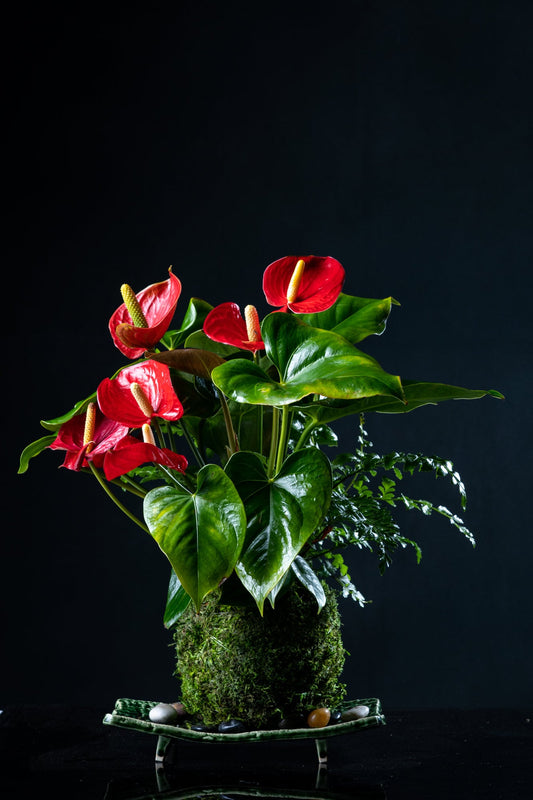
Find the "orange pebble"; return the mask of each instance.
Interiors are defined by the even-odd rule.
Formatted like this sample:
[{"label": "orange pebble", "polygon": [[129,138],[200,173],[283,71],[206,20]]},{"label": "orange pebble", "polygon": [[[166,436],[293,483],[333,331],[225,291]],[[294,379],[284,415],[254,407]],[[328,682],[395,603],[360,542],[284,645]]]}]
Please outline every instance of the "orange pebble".
[{"label": "orange pebble", "polygon": [[310,712],[307,718],[307,723],[309,727],[313,728],[317,728],[326,727],[329,722],[331,717],[331,713],[329,709],[323,707],[321,708],[317,708]]}]

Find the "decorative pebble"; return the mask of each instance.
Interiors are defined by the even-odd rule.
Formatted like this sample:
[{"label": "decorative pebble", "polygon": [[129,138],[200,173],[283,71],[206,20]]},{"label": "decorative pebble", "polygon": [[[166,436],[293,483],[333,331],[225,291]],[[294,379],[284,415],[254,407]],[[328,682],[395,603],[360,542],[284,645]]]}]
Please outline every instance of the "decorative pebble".
[{"label": "decorative pebble", "polygon": [[183,704],[184,703],[178,702],[174,702],[170,704],[177,712],[179,718],[183,718],[183,717],[187,716],[187,713]]},{"label": "decorative pebble", "polygon": [[331,713],[329,709],[324,707],[322,708],[317,708],[310,712],[307,718],[307,723],[309,727],[313,728],[317,728],[326,727],[330,721]]},{"label": "decorative pebble", "polygon": [[369,707],[365,705],[357,705],[347,710],[342,712],[341,716],[341,720],[344,722],[363,718],[369,715]]},{"label": "decorative pebble", "polygon": [[329,725],[333,725],[337,724],[341,722],[341,710],[337,710],[333,712],[332,711],[329,723]]},{"label": "decorative pebble", "polygon": [[218,731],[221,733],[237,733],[244,732],[246,728],[243,722],[239,720],[233,719],[221,722],[218,726]]},{"label": "decorative pebble", "polygon": [[195,723],[194,723],[190,726],[191,730],[193,730],[199,732],[206,732],[212,730],[214,730],[204,723],[200,721]]},{"label": "decorative pebble", "polygon": [[174,725],[177,724],[179,717],[177,710],[170,704],[166,703],[159,703],[152,707],[149,712],[149,719],[152,721],[157,723]]}]

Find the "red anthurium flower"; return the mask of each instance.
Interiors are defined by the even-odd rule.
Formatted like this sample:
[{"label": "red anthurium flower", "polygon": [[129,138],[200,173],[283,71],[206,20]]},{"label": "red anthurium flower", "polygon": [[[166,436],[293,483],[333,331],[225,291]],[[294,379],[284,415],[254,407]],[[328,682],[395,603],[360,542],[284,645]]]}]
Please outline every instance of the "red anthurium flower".
[{"label": "red anthurium flower", "polygon": [[55,449],[66,451],[65,460],[62,466],[78,472],[83,467],[87,467],[90,460],[98,469],[102,466],[106,452],[115,445],[128,434],[128,426],[107,418],[94,404],[90,404],[87,414],[79,414],[64,423],[59,430],[56,438],[49,447]]},{"label": "red anthurium flower", "polygon": [[280,307],[280,311],[290,310],[296,313],[315,313],[325,310],[334,304],[340,293],[344,280],[345,272],[340,262],[331,257],[319,257],[310,255],[301,257],[290,256],[279,259],[266,268],[263,278],[263,288],[267,302],[271,305]]},{"label": "red anthurium flower", "polygon": [[97,397],[100,408],[105,415],[131,427],[138,428],[156,416],[173,421],[178,420],[183,414],[183,407],[174,390],[171,382],[169,368],[164,364],[148,360],[125,368],[113,379],[106,378],[100,384],[97,390]]},{"label": "red anthurium flower", "polygon": [[104,464],[104,472],[107,479],[112,480],[148,462],[156,463],[183,472],[187,467],[187,459],[183,456],[165,448],[160,448],[149,442],[139,440],[132,436],[126,436],[111,450],[106,453]]},{"label": "red anthurium flower", "polygon": [[205,334],[214,341],[234,346],[254,352],[265,347],[262,340],[258,316],[254,306],[246,306],[244,318],[238,305],[232,302],[227,302],[219,305],[210,311],[205,320],[203,329]]},{"label": "red anthurium flower", "polygon": [[181,291],[181,283],[169,267],[169,279],[149,286],[136,294],[126,283],[121,289],[125,301],[113,314],[108,324],[115,345],[128,358],[135,359],[157,344],[168,328],[172,320]]}]

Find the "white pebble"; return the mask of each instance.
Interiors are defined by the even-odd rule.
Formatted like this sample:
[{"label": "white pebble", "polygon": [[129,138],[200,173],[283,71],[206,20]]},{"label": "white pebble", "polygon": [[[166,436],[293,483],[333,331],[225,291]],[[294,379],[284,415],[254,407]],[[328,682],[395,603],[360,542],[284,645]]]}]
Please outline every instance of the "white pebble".
[{"label": "white pebble", "polygon": [[352,720],[361,719],[368,716],[370,710],[368,706],[364,705],[357,705],[343,712],[342,711],[341,720],[344,722]]},{"label": "white pebble", "polygon": [[171,704],[165,703],[159,703],[152,707],[149,712],[149,719],[154,722],[164,724],[176,724],[179,717],[177,710]]}]

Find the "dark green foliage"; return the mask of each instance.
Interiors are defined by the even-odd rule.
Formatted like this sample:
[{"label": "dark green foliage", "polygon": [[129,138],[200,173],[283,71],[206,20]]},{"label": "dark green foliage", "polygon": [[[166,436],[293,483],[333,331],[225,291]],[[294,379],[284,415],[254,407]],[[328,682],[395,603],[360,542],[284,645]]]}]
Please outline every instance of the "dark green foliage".
[{"label": "dark green foliage", "polygon": [[254,728],[274,727],[284,717],[309,711],[319,706],[336,707],[344,696],[346,686],[338,681],[344,665],[345,654],[341,636],[341,621],[334,593],[326,588],[328,602],[319,614],[315,598],[302,587],[295,587],[277,600],[275,611],[267,605],[261,617],[255,605],[220,605],[220,591],[211,593],[197,614],[191,605],[178,621],[175,631],[177,658],[176,674],[181,682],[182,700],[188,712],[210,725],[232,718],[241,719]]},{"label": "dark green foliage", "polygon": [[406,475],[411,476],[416,472],[432,472],[436,477],[447,477],[457,489],[463,510],[466,505],[466,491],[459,474],[449,460],[435,456],[395,452],[381,456],[373,451],[361,417],[357,452],[340,456],[332,462],[333,488],[330,506],[322,530],[314,539],[305,555],[308,560],[314,560],[318,574],[333,578],[341,585],[343,596],[352,598],[363,606],[365,599],[352,582],[342,555],[343,550],[353,545],[361,549],[366,548],[376,553],[381,575],[391,565],[393,553],[399,548],[414,547],[418,563],[421,558],[421,549],[416,542],[401,535],[399,526],[394,518],[392,509],[400,505],[409,510],[416,510],[427,516],[435,512],[445,517],[474,545],[474,537],[461,518],[442,505],[435,505],[428,500],[414,499],[399,491],[398,484]]}]

